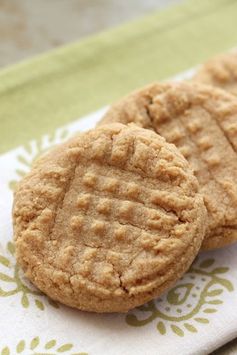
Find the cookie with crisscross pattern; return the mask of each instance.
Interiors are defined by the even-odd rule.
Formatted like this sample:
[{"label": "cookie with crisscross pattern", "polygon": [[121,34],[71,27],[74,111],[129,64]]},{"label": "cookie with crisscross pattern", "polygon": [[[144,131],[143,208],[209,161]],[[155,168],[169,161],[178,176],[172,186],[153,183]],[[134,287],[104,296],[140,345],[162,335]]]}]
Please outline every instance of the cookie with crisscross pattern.
[{"label": "cookie with crisscross pattern", "polygon": [[200,248],[206,227],[206,211],[202,197],[198,191],[198,183],[186,161],[175,146],[167,143],[164,139],[153,132],[131,125],[113,124],[81,134],[62,145],[56,148],[37,162],[28,176],[21,182],[15,195],[13,214],[17,259],[29,279],[40,289],[54,299],[66,304],[83,310],[101,312],[113,312],[126,311],[157,296],[176,281],[187,269]]},{"label": "cookie with crisscross pattern", "polygon": [[152,130],[165,137],[167,141],[176,145],[190,164],[200,184],[200,190],[204,197],[204,201],[208,211],[209,224],[203,245],[203,249],[209,249],[227,245],[237,240],[237,99],[232,95],[222,90],[205,85],[182,82],[183,83],[155,83],[129,95],[111,108],[100,124],[115,122],[128,123],[133,122],[142,127]]}]

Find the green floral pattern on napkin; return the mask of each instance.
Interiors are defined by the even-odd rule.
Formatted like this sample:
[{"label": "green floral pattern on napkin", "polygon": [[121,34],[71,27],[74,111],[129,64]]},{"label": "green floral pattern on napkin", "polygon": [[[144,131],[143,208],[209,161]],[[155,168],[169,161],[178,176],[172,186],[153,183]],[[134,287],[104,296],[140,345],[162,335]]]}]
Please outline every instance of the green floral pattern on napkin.
[{"label": "green floral pattern on napkin", "polygon": [[20,340],[14,349],[12,346],[6,346],[1,350],[0,355],[7,355],[24,354],[27,350],[27,354],[34,355],[57,355],[61,354],[80,355],[88,355],[87,353],[83,352],[78,352],[74,351],[74,344],[70,343],[61,344],[54,339],[48,340],[45,344],[41,341],[39,336],[37,336],[30,341]]},{"label": "green floral pattern on napkin", "polygon": [[[45,296],[30,283],[25,277],[16,262],[14,256],[15,250],[13,242],[8,242],[5,251],[5,255],[0,255],[0,297],[10,297],[16,295],[20,295],[20,302],[23,308],[27,308],[30,306],[30,302],[35,304],[35,305],[39,310],[43,311],[45,308],[44,301],[45,303]],[[50,305],[56,308],[59,307],[58,303],[48,298],[47,298]]]},{"label": "green floral pattern on napkin", "polygon": [[219,266],[215,259],[205,259],[200,262],[197,259],[188,272],[178,283],[175,287],[168,291],[166,295],[156,300],[150,302],[129,313],[126,317],[127,324],[137,327],[144,326],[152,322],[156,325],[158,332],[162,335],[167,334],[168,327],[175,335],[182,337],[188,332],[195,333],[199,331],[197,326],[208,324],[211,320],[211,314],[218,311],[218,306],[224,303],[224,292],[232,292],[234,289],[233,285],[224,275],[229,271],[228,267]]}]

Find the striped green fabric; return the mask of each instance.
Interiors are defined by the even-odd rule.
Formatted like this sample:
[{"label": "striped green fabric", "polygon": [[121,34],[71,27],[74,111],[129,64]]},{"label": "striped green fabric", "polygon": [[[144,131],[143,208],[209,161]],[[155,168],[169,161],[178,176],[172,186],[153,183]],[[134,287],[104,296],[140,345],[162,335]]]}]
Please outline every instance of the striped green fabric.
[{"label": "striped green fabric", "polygon": [[103,106],[111,102],[131,90],[151,81],[163,79],[196,65],[218,52],[224,51],[236,45],[237,41],[237,31],[233,27],[236,21],[237,5],[236,0],[190,0],[184,2],[180,5],[151,15],[123,26],[56,50],[21,63],[0,72],[0,153],[4,152],[54,129]]}]

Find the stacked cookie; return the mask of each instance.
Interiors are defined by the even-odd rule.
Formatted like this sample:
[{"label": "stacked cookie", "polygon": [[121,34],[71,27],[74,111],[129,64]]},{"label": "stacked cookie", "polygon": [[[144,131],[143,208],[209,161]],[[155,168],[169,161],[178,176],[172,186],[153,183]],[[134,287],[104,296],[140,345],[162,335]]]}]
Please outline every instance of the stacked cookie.
[{"label": "stacked cookie", "polygon": [[188,268],[200,249],[210,249],[227,245],[237,240],[237,99],[230,94],[212,86],[206,86],[200,82],[206,69],[202,69],[192,82],[160,84],[155,83],[131,94],[113,106],[95,129],[77,136],[62,145],[55,148],[36,162],[31,171],[20,183],[15,194],[13,213],[17,258],[27,277],[40,289],[54,299],[70,306],[89,311],[102,312],[125,312],[158,296],[177,281]]}]

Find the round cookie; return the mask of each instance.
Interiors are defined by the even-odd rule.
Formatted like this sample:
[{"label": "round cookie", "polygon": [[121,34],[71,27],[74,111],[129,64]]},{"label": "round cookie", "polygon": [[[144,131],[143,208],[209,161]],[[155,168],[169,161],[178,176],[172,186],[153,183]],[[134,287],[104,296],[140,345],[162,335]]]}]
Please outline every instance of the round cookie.
[{"label": "round cookie", "polygon": [[209,226],[201,249],[210,249],[225,246],[237,240],[237,118],[237,99],[231,95],[222,90],[205,85],[182,82],[183,83],[155,83],[131,94],[113,106],[99,124],[114,122],[128,123],[133,122],[142,127],[151,129],[163,136],[169,143],[174,143],[189,162],[199,182],[208,212]]},{"label": "round cookie", "polygon": [[65,304],[83,310],[99,312],[122,312],[144,303],[159,295],[176,281],[188,268],[198,252],[204,236],[207,222],[203,198],[198,191],[198,183],[187,162],[174,145],[169,144],[161,137],[153,132],[131,125],[113,124],[83,133],[56,148],[36,162],[32,170],[19,185],[14,197],[13,218],[17,260],[28,278],[41,290],[52,298]]},{"label": "round cookie", "polygon": [[227,53],[219,55],[211,59],[202,65],[194,76],[192,80],[205,84],[216,86],[225,90],[237,96],[237,52],[236,52]]}]

